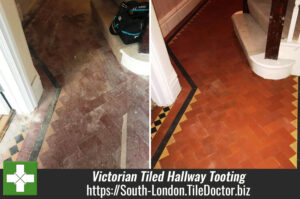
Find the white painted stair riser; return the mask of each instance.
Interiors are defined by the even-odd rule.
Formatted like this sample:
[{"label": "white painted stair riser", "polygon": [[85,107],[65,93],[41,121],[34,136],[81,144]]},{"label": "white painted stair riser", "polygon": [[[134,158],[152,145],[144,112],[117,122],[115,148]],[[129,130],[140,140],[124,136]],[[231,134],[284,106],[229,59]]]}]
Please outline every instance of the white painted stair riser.
[{"label": "white painted stair riser", "polygon": [[291,42],[282,41],[280,46],[279,57],[283,59],[291,59],[295,61],[295,63],[292,68],[291,72],[291,76],[292,75],[300,76],[300,43],[296,42],[297,41]]},{"label": "white painted stair riser", "polygon": [[291,75],[300,75],[300,44],[296,41],[288,42],[282,39],[279,51],[279,56],[278,60],[265,59],[265,49],[266,33],[262,32],[261,29],[249,14],[243,14],[242,12],[238,12],[232,15],[234,29],[236,34],[252,69],[257,75],[263,78],[268,79],[277,80],[286,78]]},{"label": "white painted stair riser", "polygon": [[262,53],[261,54],[250,56],[249,59],[250,64],[254,72],[258,75],[266,79],[268,79],[277,80],[286,78],[291,75],[292,68],[295,63],[295,61],[290,59],[285,59],[279,58],[278,60],[266,59],[265,60],[265,55],[266,54]]}]

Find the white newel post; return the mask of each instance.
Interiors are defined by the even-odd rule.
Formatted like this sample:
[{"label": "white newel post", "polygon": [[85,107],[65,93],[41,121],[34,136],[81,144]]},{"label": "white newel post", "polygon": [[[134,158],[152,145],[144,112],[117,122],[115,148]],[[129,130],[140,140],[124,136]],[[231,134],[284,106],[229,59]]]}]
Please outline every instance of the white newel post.
[{"label": "white newel post", "polygon": [[[159,106],[166,106],[170,105],[174,103],[181,89],[178,79],[177,75],[170,61],[169,57],[158,22],[154,9],[151,9],[151,35],[150,39],[151,67],[151,90],[152,100]],[[152,2],[151,4],[152,8],[153,8]]]},{"label": "white newel post", "polygon": [[[13,109],[15,109],[18,114],[26,114],[34,111],[42,94],[43,90],[39,75],[37,73],[33,65],[22,27],[14,0],[0,0],[0,83],[4,91],[6,97]],[[31,77],[31,80],[28,78]]]}]

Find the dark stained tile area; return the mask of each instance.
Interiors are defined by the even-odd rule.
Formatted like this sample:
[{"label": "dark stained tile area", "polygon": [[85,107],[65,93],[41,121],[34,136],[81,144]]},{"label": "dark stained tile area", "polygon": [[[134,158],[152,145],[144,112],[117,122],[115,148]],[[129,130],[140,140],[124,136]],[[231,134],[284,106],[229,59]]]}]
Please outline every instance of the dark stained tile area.
[{"label": "dark stained tile area", "polygon": [[127,113],[127,168],[148,168],[149,161],[148,124],[149,119],[148,112],[148,80],[127,71],[118,63],[97,25],[92,21],[89,1],[83,0],[74,1],[70,0],[62,0],[58,1],[47,1],[39,11],[35,17],[25,30],[26,37],[28,41],[62,86],[61,92],[38,159],[39,167],[44,168],[120,168],[123,116]]}]

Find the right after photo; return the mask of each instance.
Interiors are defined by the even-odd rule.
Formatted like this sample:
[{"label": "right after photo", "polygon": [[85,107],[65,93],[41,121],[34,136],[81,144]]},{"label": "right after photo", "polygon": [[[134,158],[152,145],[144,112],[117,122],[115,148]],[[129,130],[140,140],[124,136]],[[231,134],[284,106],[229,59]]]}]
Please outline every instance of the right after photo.
[{"label": "right after photo", "polygon": [[151,62],[151,167],[155,169],[297,169],[298,155],[298,93],[300,69],[300,20],[298,14],[300,1],[295,0],[151,0],[151,36],[150,40]]}]

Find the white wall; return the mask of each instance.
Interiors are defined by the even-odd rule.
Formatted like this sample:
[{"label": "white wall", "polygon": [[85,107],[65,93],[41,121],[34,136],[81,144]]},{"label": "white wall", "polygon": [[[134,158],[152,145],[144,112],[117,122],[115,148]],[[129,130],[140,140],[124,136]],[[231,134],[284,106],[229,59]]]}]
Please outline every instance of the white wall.
[{"label": "white wall", "polygon": [[19,50],[21,60],[25,69],[30,82],[32,84],[34,79],[35,79],[38,74],[35,68],[34,68],[32,60],[29,51],[22,27],[17,10],[15,2],[12,0],[0,0],[0,2],[3,8],[4,13],[9,20],[7,20],[7,24],[10,28],[10,32],[14,38],[15,42],[15,44]]},{"label": "white wall", "polygon": [[202,0],[152,0],[154,5],[155,10],[159,15],[158,19],[162,33],[164,37],[171,31],[198,5]]},{"label": "white wall", "polygon": [[16,5],[14,0],[0,0],[0,56],[1,60],[0,75],[0,82],[4,90],[5,95],[13,108],[16,109],[17,113],[30,113],[35,109],[42,94],[43,90],[40,78],[33,64],[18,13]]}]

